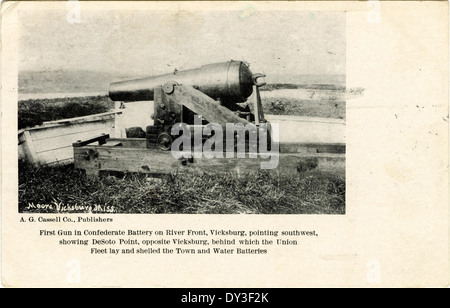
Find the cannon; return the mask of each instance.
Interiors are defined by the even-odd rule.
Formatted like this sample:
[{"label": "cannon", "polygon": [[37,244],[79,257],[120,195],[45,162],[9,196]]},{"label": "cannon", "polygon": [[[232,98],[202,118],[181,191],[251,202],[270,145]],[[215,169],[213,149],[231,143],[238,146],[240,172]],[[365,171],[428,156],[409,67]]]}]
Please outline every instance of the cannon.
[{"label": "cannon", "polygon": [[[213,123],[219,123],[225,131],[226,123],[254,124],[255,132],[259,123],[266,123],[262,109],[258,88],[266,83],[260,81],[264,74],[253,74],[245,62],[232,60],[227,62],[208,64],[198,68],[180,71],[175,71],[169,74],[111,83],[109,90],[109,96],[114,101],[128,102],[139,101],[154,101],[153,125],[148,125],[146,131],[147,147],[169,150],[175,136],[171,136],[170,131],[174,124],[179,123],[194,124],[194,115],[202,116],[202,124]],[[252,94],[256,95],[253,104],[253,113],[248,105],[244,106],[240,105],[248,99]]]},{"label": "cannon", "polygon": [[[289,173],[302,171],[304,165],[327,169],[333,160],[342,165],[342,154],[326,154],[331,148],[334,152],[336,145],[308,144],[280,144],[272,140],[271,124],[264,117],[259,89],[266,83],[260,80],[266,75],[251,72],[248,64],[242,61],[230,61],[204,65],[198,68],[180,71],[176,70],[168,74],[110,83],[109,95],[112,100],[121,105],[138,101],[153,101],[153,114],[145,131],[145,138],[111,138],[106,134],[73,143],[75,168],[84,170],[88,175],[98,175],[102,172],[133,172],[149,174],[166,174],[174,171],[229,172],[237,173],[256,170],[260,168],[269,169],[276,168],[277,172]],[[205,153],[207,143],[214,155],[208,158]],[[187,124],[188,130],[173,130],[181,124]],[[261,166],[269,162],[276,162],[276,166],[266,168]],[[189,142],[180,146],[176,142],[185,137]],[[176,152],[184,152],[182,157],[175,156]],[[221,137],[223,148],[217,147]],[[213,135],[211,127],[215,127]],[[200,139],[197,134],[200,130]]]},{"label": "cannon", "polygon": [[156,76],[112,83],[109,90],[109,96],[114,101],[123,101],[127,102],[153,100],[154,98],[154,89],[162,86],[167,82],[174,80],[180,84],[191,86],[195,88],[213,99],[230,102],[243,102],[252,94],[254,85],[260,86],[264,83],[258,83],[257,79],[265,76],[262,74],[252,74],[248,66],[244,61],[231,61],[204,65],[199,68],[186,70],[182,71],[174,70],[173,73]]}]

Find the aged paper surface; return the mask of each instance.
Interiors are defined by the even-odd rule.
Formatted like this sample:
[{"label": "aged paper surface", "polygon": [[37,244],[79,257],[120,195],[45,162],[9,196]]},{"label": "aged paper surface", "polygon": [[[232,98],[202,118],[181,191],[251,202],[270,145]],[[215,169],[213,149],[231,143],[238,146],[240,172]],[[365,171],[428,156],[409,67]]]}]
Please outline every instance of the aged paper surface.
[{"label": "aged paper surface", "polygon": [[[448,127],[448,3],[444,2],[260,2],[83,2],[78,4],[61,2],[18,2],[2,3],[2,285],[8,287],[71,287],[75,286],[174,287],[417,287],[446,287],[449,283]],[[199,45],[188,50],[193,67],[215,61],[213,55],[195,49],[214,48],[215,32],[221,32],[226,43],[243,37],[226,29],[236,30],[232,23],[216,26],[207,15],[220,16],[217,12],[235,13],[254,27],[256,41],[249,32],[247,41],[242,41],[239,49],[246,61],[252,62],[252,55],[243,53],[246,43],[255,55],[256,68],[276,67],[271,61],[280,54],[289,55],[284,48],[305,47],[287,43],[302,41],[311,54],[319,52],[304,31],[282,24],[283,17],[294,23],[296,13],[326,22],[321,16],[345,16],[345,36],[332,44],[345,43],[345,48],[329,51],[328,55],[345,53],[342,67],[333,66],[329,74],[345,74],[345,89],[363,89],[363,94],[346,100],[345,121],[345,215],[289,214],[285,215],[155,214],[50,214],[18,212],[18,174],[17,127],[18,77],[21,64],[28,70],[37,67],[64,72],[80,65],[82,58],[89,59],[94,67],[114,63],[118,70],[136,70],[157,63],[151,57],[158,57],[166,66],[164,55],[173,55],[192,39]],[[162,248],[166,246],[142,247],[142,240],[174,240],[173,230],[180,232],[180,238],[206,239],[201,235],[187,235],[189,230],[240,230],[251,232],[307,230],[318,236],[294,238],[297,245],[259,245],[251,248],[266,248],[265,254],[210,253],[206,254],[169,253],[117,254],[99,251],[107,247],[139,249],[136,245],[91,244],[94,239],[119,240],[130,236],[108,235],[104,236],[84,235],[86,230],[111,232],[133,230],[152,231],[153,235],[137,235],[142,248]],[[125,31],[110,20],[122,16],[141,18],[146,13],[162,12],[159,24],[151,33],[146,25]],[[264,27],[257,18],[259,12],[280,20],[278,41],[264,41],[258,27]],[[22,21],[36,15],[36,26],[40,26],[39,36],[54,37],[46,48],[33,45],[35,37],[28,22],[28,37],[24,37]],[[307,74],[319,67],[324,73],[328,66],[314,66],[292,54],[292,59],[282,59],[284,65]],[[56,33],[61,15],[69,23],[82,28],[74,37],[71,32]],[[145,54],[131,47],[137,38],[153,44],[153,54]],[[179,23],[184,18],[191,21],[185,33],[201,33],[203,37],[186,37],[180,42]],[[88,245],[59,245],[63,238],[90,240]],[[119,41],[110,41],[101,48],[93,48],[89,41],[103,40],[106,34]],[[57,48],[68,53],[67,58],[52,58],[51,48]],[[38,54],[26,53],[20,46],[42,51]],[[92,24],[103,24],[105,33],[98,33]],[[94,216],[111,222],[87,222]],[[56,222],[39,222],[40,218],[56,218]],[[125,57],[133,59],[138,63],[131,68]],[[277,240],[272,234],[256,239]],[[197,53],[204,57],[203,62],[196,58]],[[83,236],[77,237],[75,230],[82,232]],[[165,235],[154,237],[160,230]],[[78,223],[78,217],[88,218]],[[53,24],[46,16],[56,19]],[[51,89],[39,92],[58,92]],[[131,37],[123,33],[135,33]]]}]

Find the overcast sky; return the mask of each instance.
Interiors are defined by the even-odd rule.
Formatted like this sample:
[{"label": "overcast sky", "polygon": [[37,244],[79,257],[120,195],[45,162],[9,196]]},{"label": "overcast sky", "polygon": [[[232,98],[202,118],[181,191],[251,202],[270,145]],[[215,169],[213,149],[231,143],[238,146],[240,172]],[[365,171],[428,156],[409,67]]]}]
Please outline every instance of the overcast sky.
[{"label": "overcast sky", "polygon": [[249,16],[243,16],[241,11],[211,11],[207,12],[185,11],[81,11],[80,23],[71,24],[67,22],[67,10],[48,10],[38,12],[19,11],[21,30],[19,49],[20,70],[91,70],[117,73],[124,72],[141,75],[169,72],[175,68],[180,69],[192,68],[205,64],[229,60],[242,60],[250,62],[252,72],[263,72],[267,74],[345,74],[345,12],[257,11]]}]

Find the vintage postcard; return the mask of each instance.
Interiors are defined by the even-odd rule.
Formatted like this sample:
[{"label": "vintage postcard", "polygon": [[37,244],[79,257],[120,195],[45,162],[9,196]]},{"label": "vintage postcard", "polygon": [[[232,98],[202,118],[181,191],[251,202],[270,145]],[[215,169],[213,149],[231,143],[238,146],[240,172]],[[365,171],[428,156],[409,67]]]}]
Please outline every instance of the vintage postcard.
[{"label": "vintage postcard", "polygon": [[2,284],[6,287],[248,287],[445,287],[449,285],[448,114],[449,63],[448,58],[448,3],[443,1],[418,2],[362,1],[272,2],[224,1],[67,1],[10,1],[2,3],[1,43],[2,93]]}]

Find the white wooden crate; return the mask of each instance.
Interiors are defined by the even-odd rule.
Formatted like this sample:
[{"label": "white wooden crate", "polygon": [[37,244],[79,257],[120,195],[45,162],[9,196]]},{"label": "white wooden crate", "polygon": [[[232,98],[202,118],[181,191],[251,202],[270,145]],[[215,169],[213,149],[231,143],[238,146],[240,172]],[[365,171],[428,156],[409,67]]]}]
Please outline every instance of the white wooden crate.
[{"label": "white wooden crate", "polygon": [[109,112],[74,118],[44,122],[42,125],[31,128],[23,129],[18,132],[19,150],[19,158],[25,159],[30,162],[36,165],[45,165],[59,163],[69,163],[73,162],[73,149],[72,144],[79,140],[88,139],[103,134],[108,134],[112,137],[120,138],[125,136],[125,131],[120,123],[122,110],[117,109]]}]

